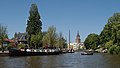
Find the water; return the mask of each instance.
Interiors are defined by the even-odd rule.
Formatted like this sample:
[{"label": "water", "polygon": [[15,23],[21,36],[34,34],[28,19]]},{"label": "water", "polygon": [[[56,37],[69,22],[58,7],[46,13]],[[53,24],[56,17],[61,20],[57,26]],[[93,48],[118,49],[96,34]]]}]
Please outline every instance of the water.
[{"label": "water", "polygon": [[32,56],[16,57],[10,57],[8,56],[4,57],[0,57],[0,68],[120,68],[120,56],[115,55],[103,54],[98,53],[94,53],[94,55],[81,55],[80,52],[75,52],[77,53],[70,53],[58,55],[44,56]]}]

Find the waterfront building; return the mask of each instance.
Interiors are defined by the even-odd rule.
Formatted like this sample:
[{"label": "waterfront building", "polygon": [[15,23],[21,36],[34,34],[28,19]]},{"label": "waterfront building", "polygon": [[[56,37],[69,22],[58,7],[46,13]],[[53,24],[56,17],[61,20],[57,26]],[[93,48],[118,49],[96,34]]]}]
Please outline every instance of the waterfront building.
[{"label": "waterfront building", "polygon": [[10,43],[15,46],[16,46],[13,40],[6,38],[3,39],[3,44],[2,42],[3,46],[8,46],[9,42]]},{"label": "waterfront building", "polygon": [[15,47],[16,45],[14,41],[15,40],[7,39],[9,38],[4,38],[1,40],[0,41],[2,44],[0,44],[0,51],[1,49],[3,53],[5,51],[8,50],[9,46],[9,44]]},{"label": "waterfront building", "polygon": [[82,42],[81,41],[79,33],[79,32],[78,30],[75,41],[77,42],[73,42],[69,44],[68,42],[68,49],[75,49],[73,50],[83,49],[84,47],[84,43]]},{"label": "waterfront building", "polygon": [[15,33],[14,36],[14,41],[18,44],[27,44],[27,33],[25,33],[27,32],[23,33],[17,32],[19,33]]}]

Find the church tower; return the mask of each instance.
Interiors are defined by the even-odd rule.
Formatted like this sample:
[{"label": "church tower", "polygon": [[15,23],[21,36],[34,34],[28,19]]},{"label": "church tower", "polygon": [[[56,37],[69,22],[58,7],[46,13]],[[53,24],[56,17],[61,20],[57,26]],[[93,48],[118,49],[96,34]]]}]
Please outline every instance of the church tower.
[{"label": "church tower", "polygon": [[76,42],[77,44],[81,43],[80,34],[79,36],[79,32],[78,30],[76,38]]}]

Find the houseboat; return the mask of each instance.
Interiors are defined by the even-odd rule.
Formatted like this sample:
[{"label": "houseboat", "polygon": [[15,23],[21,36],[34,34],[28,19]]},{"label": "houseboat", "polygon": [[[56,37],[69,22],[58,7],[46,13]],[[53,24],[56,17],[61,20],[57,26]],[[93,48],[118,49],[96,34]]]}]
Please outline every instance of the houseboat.
[{"label": "houseboat", "polygon": [[9,50],[9,55],[12,56],[30,56],[43,55],[59,55],[60,51],[59,53],[59,49],[18,49],[14,48]]}]

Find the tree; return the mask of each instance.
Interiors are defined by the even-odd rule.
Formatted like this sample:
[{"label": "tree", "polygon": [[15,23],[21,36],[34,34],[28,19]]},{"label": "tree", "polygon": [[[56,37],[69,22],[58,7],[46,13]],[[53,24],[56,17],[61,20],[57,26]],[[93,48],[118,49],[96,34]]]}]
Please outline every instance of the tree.
[{"label": "tree", "polygon": [[84,42],[86,49],[91,49],[95,50],[99,44],[99,35],[92,33],[93,34],[89,34],[87,38],[86,38]]},{"label": "tree", "polygon": [[113,16],[112,16],[108,19],[108,23],[106,24],[100,35],[100,41],[101,45],[103,45],[110,40],[113,40],[113,44],[115,44],[117,41],[117,31],[120,30],[120,13],[114,13]]},{"label": "tree", "polygon": [[108,49],[112,46],[113,46],[113,41],[111,40],[105,43],[105,48]]},{"label": "tree", "polygon": [[32,35],[31,37],[31,41],[30,42],[32,46],[31,47],[33,46],[35,48],[41,47],[42,45],[42,33],[38,33],[37,35]]},{"label": "tree", "polygon": [[120,25],[120,13],[114,13],[114,15],[109,18],[108,21],[108,22],[105,26],[100,35],[101,44],[104,44],[110,40],[114,41],[113,42],[113,44],[114,44],[118,43],[119,39],[119,35]]},{"label": "tree", "polygon": [[117,33],[117,45],[120,46],[120,30],[118,30]]},{"label": "tree", "polygon": [[30,8],[29,15],[30,13],[29,19],[28,17],[27,24],[26,31],[28,34],[28,43],[30,44],[31,37],[32,35],[36,35],[40,32],[41,34],[42,27],[42,23],[40,19],[41,19],[40,15],[38,11],[37,5],[36,4],[32,4]]},{"label": "tree", "polygon": [[3,53],[4,52],[4,48],[2,42],[3,44],[4,39],[3,41],[4,38],[8,38],[7,29],[7,27],[0,24],[0,44],[2,48]]},{"label": "tree", "polygon": [[108,20],[108,22],[105,26],[100,35],[100,42],[101,44],[99,45],[104,45],[102,46],[108,49],[108,53],[113,54],[119,54],[120,52],[120,48],[119,50],[120,46],[120,13],[114,13],[113,16],[111,16]]},{"label": "tree", "polygon": [[57,37],[56,28],[54,26],[50,26],[48,29],[47,33],[46,33],[44,37],[43,35],[43,46],[53,47],[57,47],[56,42],[57,44]]},{"label": "tree", "polygon": [[65,48],[66,46],[66,41],[63,36],[62,33],[59,33],[58,38],[57,44],[59,48]]},{"label": "tree", "polygon": [[7,27],[0,24],[0,39],[5,38],[3,37],[8,38],[7,31]]},{"label": "tree", "polygon": [[108,23],[112,23],[111,24],[116,22],[120,22],[120,13],[114,13],[113,16],[112,16],[108,19]]}]

